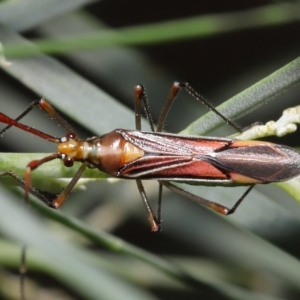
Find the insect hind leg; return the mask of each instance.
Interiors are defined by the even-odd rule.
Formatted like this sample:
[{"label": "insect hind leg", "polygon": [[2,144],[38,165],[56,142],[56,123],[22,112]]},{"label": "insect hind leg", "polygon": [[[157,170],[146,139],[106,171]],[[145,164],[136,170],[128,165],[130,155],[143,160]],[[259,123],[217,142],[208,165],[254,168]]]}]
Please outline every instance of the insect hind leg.
[{"label": "insect hind leg", "polygon": [[169,182],[165,181],[159,181],[161,185],[162,185],[175,192],[185,197],[194,202],[198,203],[207,207],[223,215],[228,215],[233,214],[244,199],[250,192],[256,184],[253,184],[247,188],[247,189],[242,195],[236,202],[232,208],[229,208],[216,202],[209,200],[189,192]]}]

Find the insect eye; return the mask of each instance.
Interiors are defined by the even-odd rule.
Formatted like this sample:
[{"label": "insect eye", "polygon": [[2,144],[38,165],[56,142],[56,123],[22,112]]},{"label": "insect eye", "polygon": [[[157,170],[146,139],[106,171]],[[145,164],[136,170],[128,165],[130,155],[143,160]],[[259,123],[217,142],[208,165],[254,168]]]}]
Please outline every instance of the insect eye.
[{"label": "insect eye", "polygon": [[64,165],[67,167],[72,167],[74,163],[74,159],[70,157],[66,156],[63,160]]},{"label": "insect eye", "polygon": [[77,136],[76,135],[74,132],[68,132],[65,137],[66,137],[67,140],[72,139],[76,139]]}]

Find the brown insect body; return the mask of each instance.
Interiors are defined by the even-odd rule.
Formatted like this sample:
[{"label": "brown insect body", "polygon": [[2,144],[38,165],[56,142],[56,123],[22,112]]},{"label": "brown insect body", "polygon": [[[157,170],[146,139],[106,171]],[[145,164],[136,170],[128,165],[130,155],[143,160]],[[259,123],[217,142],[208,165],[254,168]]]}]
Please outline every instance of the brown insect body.
[{"label": "brown insect body", "polygon": [[[147,211],[149,222],[153,231],[159,230],[160,226],[148,202],[141,180],[146,179],[156,179],[162,185],[174,191],[225,215],[232,214],[256,183],[264,183],[284,181],[294,177],[300,174],[300,153],[286,146],[260,141],[238,141],[228,138],[185,136],[161,132],[168,112],[179,90],[183,88],[197,100],[202,102],[230,125],[239,131],[243,131],[236,124],[227,119],[186,83],[175,82],[172,87],[167,101],[160,116],[156,130],[155,131],[143,85],[135,86],[136,120],[136,130],[117,129],[100,137],[94,137],[83,140],[78,139],[73,129],[55,110],[48,102],[43,99],[34,102],[18,117],[14,120],[0,112],[0,121],[9,125],[1,131],[2,135],[9,127],[14,126],[58,145],[58,151],[39,160],[34,160],[28,163],[25,174],[25,181],[10,172],[4,172],[1,176],[9,175],[25,184],[25,194],[27,199],[30,188],[30,180],[31,172],[43,164],[54,159],[62,159],[65,166],[69,167],[73,165],[74,161],[81,161],[82,165],[64,190],[52,201],[43,200],[50,206],[56,208],[60,207],[87,167],[96,168],[116,177],[136,180],[138,188]],[[225,185],[251,185],[231,209],[220,204],[190,193],[174,185],[170,181],[183,182],[189,184]],[[37,104],[66,129],[67,133],[64,138],[57,138],[18,122],[22,118]],[[152,132],[141,132],[141,109],[143,105],[148,118]]]},{"label": "brown insect body", "polygon": [[178,181],[187,183],[191,182],[212,182],[223,184],[227,182],[241,184],[264,183],[284,181],[294,177],[300,173],[300,153],[287,146],[260,141],[236,141],[231,139],[210,137],[183,136],[166,133],[145,132],[130,130],[117,129],[100,137],[90,138],[84,141],[73,139],[59,144],[58,150],[62,157],[67,156],[71,159],[86,162],[89,167],[93,167],[119,178],[134,179],[150,179]]},{"label": "brown insect body", "polygon": [[[167,101],[161,113],[155,131],[143,85],[135,86],[135,116],[136,130],[129,130],[117,129],[100,137],[94,137],[83,140],[78,139],[73,129],[55,110],[48,102],[43,99],[34,102],[20,115],[15,120],[0,112],[0,122],[8,125],[0,132],[1,136],[12,126],[33,134],[58,145],[58,151],[41,159],[30,161],[26,167],[25,178],[21,178],[12,171],[1,172],[0,176],[10,176],[24,184],[26,203],[30,191],[43,200],[49,207],[58,208],[63,204],[66,198],[80,178],[86,168],[96,168],[116,177],[135,180],[147,213],[148,220],[152,231],[160,231],[162,186],[164,186],[223,215],[228,215],[233,213],[256,184],[283,181],[290,179],[300,174],[300,153],[286,146],[259,141],[238,141],[226,138],[188,136],[184,136],[162,132],[167,114],[180,89],[183,88],[197,100],[203,103],[235,129],[241,132],[241,128],[221,114],[188,84],[175,82],[172,87]],[[37,190],[31,187],[31,173],[41,165],[55,159],[62,159],[65,166],[70,168],[76,160],[82,162],[81,166],[68,184],[54,200],[49,200]],[[188,184],[223,185],[250,185],[247,189],[231,208],[188,192],[173,184],[169,181],[183,182]],[[64,138],[57,138],[18,122],[33,108],[37,105],[44,110],[62,126],[68,132]],[[156,217],[151,207],[142,183],[142,179],[155,179],[159,181],[158,213]],[[152,132],[141,132],[141,111],[142,105],[148,118]],[[25,257],[25,248],[23,246],[21,264],[21,294],[24,299]]]}]

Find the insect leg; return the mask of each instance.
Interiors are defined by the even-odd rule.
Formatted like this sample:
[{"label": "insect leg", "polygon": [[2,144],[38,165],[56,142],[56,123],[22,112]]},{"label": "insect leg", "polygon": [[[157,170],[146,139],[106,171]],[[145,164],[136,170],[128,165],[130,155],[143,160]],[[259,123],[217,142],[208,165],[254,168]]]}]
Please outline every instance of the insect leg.
[{"label": "insect leg", "polygon": [[[159,117],[156,129],[156,132],[162,132],[165,122],[168,113],[181,88],[181,87],[178,82],[174,82],[170,90],[168,98]],[[159,194],[158,199],[157,216],[158,222],[161,223],[162,207],[162,193],[163,187],[161,183],[159,183]]]},{"label": "insect leg", "polygon": [[64,202],[66,199],[66,198],[78,181],[81,177],[87,166],[85,163],[83,163],[74,176],[65,188],[51,204],[51,207],[55,208],[59,208]]},{"label": "insect leg", "polygon": [[209,103],[207,99],[194,90],[188,83],[178,83],[178,85],[182,88],[183,88],[193,97],[198,101],[199,101],[205,105],[217,115],[221,118],[228,124],[232,127],[239,132],[241,132],[244,130],[234,122],[227,118],[216,109],[213,105]]},{"label": "insect leg", "polygon": [[234,213],[237,208],[252,189],[255,185],[251,185],[242,195],[234,205],[231,209],[218,203],[204,198],[189,192],[174,185],[169,182],[165,181],[160,181],[160,183],[164,186],[177,193],[195,202],[203,205],[223,215],[228,215]]},{"label": "insect leg", "polygon": [[44,110],[45,110],[48,115],[52,118],[56,119],[57,122],[64,128],[65,128],[68,133],[75,133],[75,131],[71,125],[57,112],[49,102],[44,99],[40,99],[42,100],[39,100],[39,106]]},{"label": "insect leg", "polygon": [[[51,202],[50,200],[37,189],[31,186],[29,186],[29,192],[41,200],[47,205],[49,206]],[[2,177],[9,176],[16,180],[17,181],[21,184],[21,187],[25,187],[25,180],[12,171],[10,169],[9,171],[5,171],[1,173],[0,174],[0,178]]]},{"label": "insect leg", "polygon": [[[154,131],[154,123],[151,116],[147,99],[144,88],[142,85],[138,85],[136,86],[135,87],[135,117],[136,129],[140,131],[141,129],[141,114],[142,104],[143,106],[152,131]],[[149,223],[150,223],[151,230],[155,232],[160,230],[160,219],[156,218],[154,213],[149,202],[145,191],[141,180],[137,179],[139,180],[136,180],[137,186],[143,202],[145,206]],[[159,215],[160,217],[160,212]]]},{"label": "insect leg", "polygon": [[[34,101],[29,105],[27,109],[16,118],[13,120],[18,121],[28,114],[34,107],[38,105],[40,100],[36,100]],[[14,125],[8,125],[0,131],[0,136],[4,135],[8,129],[12,127]]]},{"label": "insect leg", "polygon": [[149,103],[145,92],[145,88],[141,85],[137,85],[136,87],[135,85],[135,114],[136,130],[142,131],[141,130],[141,112],[142,106],[143,106],[145,113],[150,125],[151,129],[151,131],[155,132],[154,125],[154,124],[151,113],[150,114]]},{"label": "insect leg", "polygon": [[147,213],[148,220],[150,224],[151,230],[152,231],[156,232],[160,230],[160,224],[154,214],[150,205],[141,180],[139,178],[137,181],[136,179],[137,186],[144,204],[146,209]]},{"label": "insect leg", "polygon": [[[20,120],[30,112],[35,106],[39,105],[39,107],[43,109],[49,116],[57,120],[57,121],[62,127],[66,129],[66,131],[70,133],[74,133],[75,131],[67,121],[63,119],[55,109],[44,99],[39,99],[41,100],[36,100],[32,102],[24,112],[20,114],[17,118],[13,119],[14,121],[18,121]],[[17,126],[14,124],[10,124],[0,131],[0,136],[4,135],[8,129],[14,126]]]},{"label": "insect leg", "polygon": [[174,82],[170,90],[168,98],[165,104],[161,113],[158,121],[157,126],[156,132],[162,132],[165,122],[167,115],[171,107],[171,106],[176,98],[177,95],[181,88],[180,84],[178,82]]},{"label": "insect leg", "polygon": [[[55,153],[38,160],[34,160],[30,162],[29,163],[26,168],[25,175],[24,185],[25,189],[25,203],[28,203],[28,195],[30,191],[31,181],[31,172],[38,167],[43,164],[52,160],[59,158],[61,158],[61,154],[59,153]],[[48,204],[49,206],[49,202],[48,200]]]}]

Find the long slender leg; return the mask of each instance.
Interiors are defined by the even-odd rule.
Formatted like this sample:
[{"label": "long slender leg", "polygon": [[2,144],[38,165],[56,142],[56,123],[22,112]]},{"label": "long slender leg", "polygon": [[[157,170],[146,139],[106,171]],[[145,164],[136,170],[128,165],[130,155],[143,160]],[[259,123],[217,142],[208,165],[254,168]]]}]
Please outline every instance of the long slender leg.
[{"label": "long slender leg", "polygon": [[207,99],[206,99],[192,88],[188,83],[178,83],[180,87],[185,89],[188,93],[198,101],[199,101],[205,105],[217,115],[221,118],[228,124],[232,127],[239,132],[243,132],[243,128],[242,128],[232,121],[218,111],[213,105],[209,103]]},{"label": "long slender leg", "polygon": [[168,99],[167,100],[160,115],[157,125],[157,127],[156,131],[158,132],[162,132],[165,122],[167,115],[171,107],[171,106],[176,98],[177,95],[181,88],[181,86],[178,82],[174,82],[169,93]]},{"label": "long slender leg", "polygon": [[3,123],[10,125],[11,128],[13,126],[27,132],[31,133],[43,139],[53,143],[61,143],[61,139],[59,138],[54,137],[38,130],[32,127],[22,124],[15,120],[0,112],[0,122]]},{"label": "long slender leg", "polygon": [[39,160],[34,160],[30,162],[27,166],[25,173],[25,181],[24,179],[25,185],[25,203],[28,203],[28,196],[30,191],[31,179],[31,172],[38,167],[43,164],[52,160],[59,158],[61,158],[61,154],[59,153],[55,153],[53,154],[52,154]]},{"label": "long slender leg", "polygon": [[[39,107],[43,109],[49,116],[57,120],[57,121],[62,127],[66,129],[67,132],[74,133],[75,131],[70,124],[68,124],[50,104],[44,99],[39,99],[41,100],[36,100],[31,103],[25,111],[16,118],[12,119],[2,114],[0,115],[3,115],[9,119],[10,119],[16,122],[12,123],[14,122],[7,123],[9,125],[0,131],[0,136],[1,136],[6,133],[6,131],[10,128],[14,126],[18,127],[26,131],[27,131],[31,132],[31,128],[27,126],[27,130],[26,130],[26,126],[23,125],[22,127],[16,126],[16,123],[29,113],[35,106],[39,105]],[[6,122],[2,120],[1,121],[1,122],[6,123]]]},{"label": "long slender leg", "polygon": [[149,104],[145,91],[144,87],[142,85],[139,85],[135,86],[135,111],[136,117],[135,115],[136,125],[136,129],[140,131],[141,129],[141,111],[142,103],[147,118],[149,122],[151,129],[151,131],[155,132],[154,125],[154,124],[151,113],[150,114]]},{"label": "long slender leg", "polygon": [[64,128],[65,128],[68,133],[75,133],[75,131],[71,125],[64,119],[63,118],[53,107],[51,104],[44,99],[41,99],[39,102],[39,106],[44,110],[46,111],[49,116],[53,118]]},{"label": "long slender leg", "polygon": [[234,213],[237,208],[252,189],[255,185],[252,185],[248,187],[248,188],[242,195],[234,205],[231,209],[218,203],[204,198],[189,192],[178,187],[166,181],[160,181],[160,183],[164,186],[177,193],[195,202],[203,205],[223,215],[228,215]]},{"label": "long slender leg", "polygon": [[[23,113],[21,113],[18,117],[13,120],[18,121],[28,114],[34,107],[38,105],[40,100],[36,100],[32,102]],[[8,125],[0,131],[0,136],[1,136],[6,133],[7,130],[13,126],[14,125]]]},{"label": "long slender leg", "polygon": [[161,224],[162,218],[162,194],[163,188],[162,184],[159,183],[158,201],[157,208],[157,221],[160,225]]},{"label": "long slender leg", "polygon": [[75,175],[65,188],[52,203],[51,207],[52,206],[54,208],[58,208],[63,204],[66,199],[66,198],[78,181],[81,177],[87,166],[85,163],[83,163],[76,173]]},{"label": "long slender leg", "polygon": [[[85,170],[87,166],[84,162],[75,175],[72,179],[60,194],[52,201],[47,205],[54,208],[59,208],[64,202],[67,196],[76,184],[82,175]],[[43,164],[49,161],[53,160],[57,158],[61,158],[61,156],[58,152],[48,156],[42,159],[38,160],[31,161],[27,166],[25,176],[25,197],[27,203],[28,201],[28,194],[29,192],[31,172],[38,167]]]},{"label": "long slender leg", "polygon": [[[141,85],[137,85],[135,88],[135,110],[136,118],[135,116],[136,124],[136,129],[141,131],[141,109],[142,103],[152,131],[154,132],[154,123],[150,112],[148,99],[147,98],[144,87]],[[158,204],[157,211],[157,219],[154,219],[154,215],[148,201],[141,181],[136,181],[142,198],[146,208],[152,231],[158,231],[152,228],[160,227],[161,221],[162,197],[162,186],[160,183],[159,186]],[[181,88],[179,84],[175,82],[172,87],[170,91],[169,96],[161,114],[157,125],[156,132],[161,132],[163,128],[167,114],[178,93]],[[151,224],[156,224],[152,226]]]},{"label": "long slender leg", "polygon": [[254,187],[256,185],[254,184],[250,186],[239,199],[234,205],[227,213],[227,215],[232,214],[233,214],[244,199],[250,192]]},{"label": "long slender leg", "polygon": [[163,128],[167,115],[180,89],[184,89],[193,97],[198,101],[199,101],[205,105],[232,127],[239,132],[243,132],[243,128],[242,128],[222,114],[211,104],[209,103],[207,99],[194,90],[188,83],[178,82],[174,82],[171,88],[168,99],[166,102],[164,107],[160,115],[157,127],[157,132],[161,132]]},{"label": "long slender leg", "polygon": [[138,179],[137,181],[136,179],[137,186],[144,204],[146,209],[148,219],[151,229],[151,230],[155,232],[160,231],[160,225],[157,220],[154,213],[153,212],[149,202],[143,186],[142,181]]},{"label": "long slender leg", "polygon": [[[181,88],[178,82],[174,82],[170,90],[168,98],[164,106],[159,118],[156,129],[156,132],[162,132],[165,122],[168,113],[177,95]],[[157,216],[158,223],[161,224],[162,208],[162,195],[163,187],[161,183],[159,183],[159,194],[158,199]]]},{"label": "long slender leg", "polygon": [[[215,109],[204,97],[199,94],[187,83],[174,82],[172,86],[167,100],[160,115],[157,126],[156,132],[161,132],[163,129],[167,115],[179,91],[183,88],[197,100],[201,102],[209,108],[235,129],[240,132],[243,130],[236,124],[229,120]],[[159,225],[161,222],[162,194],[162,187],[163,185],[176,192],[179,193],[212,209],[226,215],[234,212],[238,206],[253,187],[252,185],[237,202],[234,207],[230,209],[217,203],[192,194],[169,183],[160,181],[159,184],[159,191],[157,219]],[[153,121],[149,110],[149,106],[143,85],[137,85],[135,88],[135,95],[136,127],[137,130],[141,130],[141,106],[143,105],[152,130],[154,131]],[[150,214],[148,209],[151,209],[148,201],[141,181],[139,181],[138,185],[140,193],[144,202],[149,216],[154,216],[152,210]]]},{"label": "long slender leg", "polygon": [[[216,114],[220,117],[227,123],[239,132],[243,132],[243,129],[216,110],[214,106],[208,102],[205,98],[194,90],[188,83],[184,83],[174,82],[172,86],[170,91],[169,96],[161,113],[158,122],[157,128],[157,132],[162,132],[166,118],[169,111],[180,89],[184,89],[192,96],[197,100],[201,102],[209,108]],[[198,196],[181,189],[174,185],[168,182],[164,181],[159,181],[160,185],[159,206],[161,210],[162,185],[163,185],[176,192],[192,200],[202,204],[224,215],[228,215],[234,213],[237,208],[246,196],[253,189],[254,185],[250,186],[231,209],[217,203]],[[158,219],[160,222],[160,216],[162,212],[160,211]]]},{"label": "long slender leg", "polygon": [[[20,183],[22,187],[25,187],[25,180],[13,172],[14,171],[8,170],[10,171],[5,171],[1,173],[0,174],[0,178],[2,177],[9,176],[11,177]],[[34,188],[31,186],[29,186],[29,192],[38,198],[42,200],[45,204],[49,206],[51,202],[51,201],[42,194],[38,189]]]},{"label": "long slender leg", "polygon": [[[136,86],[135,87],[135,117],[136,129],[140,131],[141,129],[141,112],[142,104],[143,104],[146,114],[147,117],[149,121],[152,131],[154,131],[154,124],[150,113],[149,108],[148,102],[145,93],[144,88],[142,85],[138,85]],[[144,188],[141,180],[137,179],[139,180],[136,180],[137,186],[143,202],[146,209],[148,220],[152,231],[156,232],[160,230],[160,223],[155,216],[148,199]]]}]

